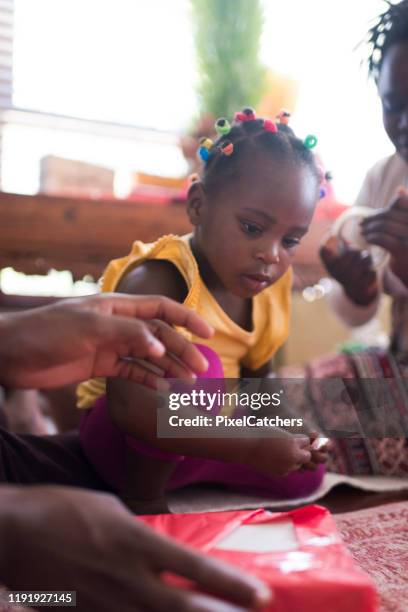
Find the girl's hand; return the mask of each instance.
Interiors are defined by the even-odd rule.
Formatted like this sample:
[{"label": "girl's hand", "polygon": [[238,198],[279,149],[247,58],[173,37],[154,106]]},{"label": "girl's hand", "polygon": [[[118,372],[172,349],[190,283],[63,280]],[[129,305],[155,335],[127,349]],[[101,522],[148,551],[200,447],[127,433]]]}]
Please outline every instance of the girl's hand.
[{"label": "girl's hand", "polygon": [[362,233],[365,239],[371,244],[379,246],[385,249],[390,253],[391,257],[390,268],[395,275],[408,287],[408,268],[406,264],[408,253],[408,192],[402,188],[399,191],[397,199],[386,209],[365,219],[362,223]]},{"label": "girl's hand", "polygon": [[373,267],[372,257],[366,252],[353,249],[347,249],[340,253],[337,252],[336,237],[332,237],[320,248],[320,256],[323,263],[329,274],[342,285],[345,293],[356,305],[367,306],[377,297],[379,289],[377,275]]},{"label": "girl's hand", "polygon": [[254,468],[270,476],[284,476],[305,466],[312,461],[311,439],[308,436],[300,434],[291,434],[283,430],[277,430],[277,437],[260,438],[255,441],[256,443],[249,457],[249,464]]},{"label": "girl's hand", "polygon": [[313,470],[317,469],[318,465],[322,463],[326,463],[328,459],[330,450],[332,447],[332,442],[327,438],[319,436],[318,432],[314,432],[310,434],[311,452],[311,461],[303,466],[304,468],[309,470]]}]

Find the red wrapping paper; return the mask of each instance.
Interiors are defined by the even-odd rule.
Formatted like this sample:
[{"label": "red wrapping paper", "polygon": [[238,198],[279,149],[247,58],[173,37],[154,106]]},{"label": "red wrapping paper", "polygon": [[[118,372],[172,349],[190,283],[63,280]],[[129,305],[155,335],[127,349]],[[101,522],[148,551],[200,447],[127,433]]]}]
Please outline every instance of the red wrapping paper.
[{"label": "red wrapping paper", "polygon": [[[274,590],[274,600],[268,610],[276,612],[374,612],[377,608],[377,598],[375,588],[367,574],[357,567],[341,540],[332,517],[326,509],[316,505],[312,505],[285,513],[271,513],[264,510],[149,516],[140,518],[158,532],[219,559],[239,567],[246,573],[250,572],[266,582]],[[290,550],[267,552],[252,552],[218,548],[224,539],[241,526],[284,522],[293,524],[295,546]],[[180,584],[180,579],[172,577],[171,581]],[[265,549],[265,540],[261,543]]]}]

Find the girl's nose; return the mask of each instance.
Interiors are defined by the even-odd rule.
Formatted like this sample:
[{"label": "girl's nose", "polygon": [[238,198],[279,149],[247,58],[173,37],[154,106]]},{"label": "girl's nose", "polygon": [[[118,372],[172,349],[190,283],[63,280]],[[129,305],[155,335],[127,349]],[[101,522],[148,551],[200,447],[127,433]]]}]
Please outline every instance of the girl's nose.
[{"label": "girl's nose", "polygon": [[269,265],[279,263],[280,259],[279,248],[279,244],[273,244],[267,248],[263,249],[257,253],[256,258],[257,259]]}]

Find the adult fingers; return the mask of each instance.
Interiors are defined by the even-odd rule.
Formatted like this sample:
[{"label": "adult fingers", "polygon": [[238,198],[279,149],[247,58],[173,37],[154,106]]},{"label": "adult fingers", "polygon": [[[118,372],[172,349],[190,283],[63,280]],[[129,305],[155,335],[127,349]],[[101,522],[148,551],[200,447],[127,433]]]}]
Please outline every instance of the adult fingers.
[{"label": "adult fingers", "polygon": [[106,315],[98,315],[95,320],[95,332],[96,344],[100,350],[105,349],[109,349],[116,353],[118,357],[134,357],[139,358],[160,357],[165,354],[166,348],[146,322],[137,319],[133,320],[125,317],[117,316],[113,317]]},{"label": "adult fingers", "polygon": [[167,612],[170,610],[174,610],[186,612],[244,612],[249,609],[237,606],[204,594],[194,592],[190,590],[173,587],[166,585],[159,576],[155,579],[152,578],[145,583],[142,595],[146,609],[152,612]]},{"label": "adult fingers", "polygon": [[166,346],[167,352],[177,357],[177,359],[189,369],[195,372],[205,372],[208,368],[208,361],[196,347],[182,335],[174,330],[169,325],[159,320],[149,321],[149,326],[155,337],[159,339],[162,344]]},{"label": "adult fingers", "polygon": [[119,357],[140,358],[149,360],[173,377],[187,379],[194,377],[192,372],[204,372],[208,367],[208,362],[198,349],[188,340],[164,322],[158,320],[146,322],[118,316],[114,317],[104,316],[99,318],[97,328],[100,332],[100,339],[99,346],[113,347]]},{"label": "adult fingers", "polygon": [[202,556],[194,551],[180,546],[164,539],[160,555],[151,555],[151,562],[156,571],[168,571],[184,577],[196,583],[199,588],[245,607],[265,606],[273,599],[270,589],[256,577],[245,574],[234,568],[218,560]]},{"label": "adult fingers", "polygon": [[163,377],[188,381],[196,381],[196,376],[192,369],[187,368],[183,363],[181,363],[177,357],[167,352],[164,356],[157,358],[151,358],[149,361],[160,369]]},{"label": "adult fingers", "polygon": [[408,209],[390,208],[374,215],[370,216],[366,218],[361,222],[361,227],[363,231],[367,227],[368,227],[374,223],[383,223],[387,221],[393,221],[404,225],[408,225]]},{"label": "adult fingers", "polygon": [[102,372],[97,375],[102,376],[120,378],[136,382],[142,385],[156,390],[159,388],[163,389],[163,379],[161,375],[154,372],[144,363],[131,357],[121,358],[112,364],[111,372]]},{"label": "adult fingers", "polygon": [[367,225],[363,228],[362,232],[364,236],[375,233],[382,234],[380,233],[385,233],[398,238],[407,239],[408,237],[408,224],[403,224],[395,220],[388,219],[386,220],[378,220]]},{"label": "adult fingers", "polygon": [[335,278],[341,280],[346,280],[349,282],[354,282],[358,280],[358,277],[372,270],[372,260],[369,254],[355,250],[348,250],[341,254],[333,255],[331,252],[328,256],[323,248],[320,253],[323,253],[323,260],[329,273]]},{"label": "adult fingers", "polygon": [[212,327],[204,321],[201,317],[185,306],[163,296],[133,296],[122,294],[104,294],[96,297],[103,301],[99,307],[110,310],[110,314],[122,316],[146,319],[160,319],[171,325],[183,326],[196,335],[205,338],[211,337],[213,333]]},{"label": "adult fingers", "polygon": [[405,187],[400,187],[397,192],[397,196],[395,200],[392,203],[390,207],[392,209],[398,209],[402,210],[404,209],[408,209],[408,192]]},{"label": "adult fingers", "polygon": [[408,238],[397,237],[393,235],[382,232],[373,232],[371,233],[367,233],[365,237],[369,243],[383,248],[391,253],[394,253],[402,248],[408,248]]}]

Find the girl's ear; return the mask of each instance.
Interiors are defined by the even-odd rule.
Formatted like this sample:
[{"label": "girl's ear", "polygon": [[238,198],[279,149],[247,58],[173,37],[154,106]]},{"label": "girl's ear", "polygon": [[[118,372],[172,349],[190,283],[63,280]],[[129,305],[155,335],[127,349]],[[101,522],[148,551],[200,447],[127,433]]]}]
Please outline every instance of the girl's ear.
[{"label": "girl's ear", "polygon": [[206,203],[206,196],[202,182],[199,180],[195,180],[191,185],[188,192],[187,197],[187,214],[192,225],[197,226],[200,224],[203,212],[203,208]]}]

